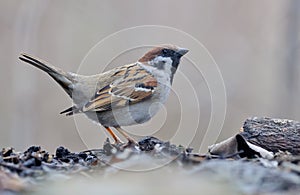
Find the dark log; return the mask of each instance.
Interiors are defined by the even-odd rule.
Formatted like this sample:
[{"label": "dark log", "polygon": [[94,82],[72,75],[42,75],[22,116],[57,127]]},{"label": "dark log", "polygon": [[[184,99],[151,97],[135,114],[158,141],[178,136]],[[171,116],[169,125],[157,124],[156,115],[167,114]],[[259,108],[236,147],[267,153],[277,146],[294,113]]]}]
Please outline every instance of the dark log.
[{"label": "dark log", "polygon": [[245,122],[243,126],[241,134],[245,139],[251,143],[259,146],[269,151],[275,152],[282,151],[287,151],[295,155],[300,154],[300,123],[296,121],[284,119],[277,119],[264,117],[258,118],[260,117],[254,117],[252,118],[248,118]]}]

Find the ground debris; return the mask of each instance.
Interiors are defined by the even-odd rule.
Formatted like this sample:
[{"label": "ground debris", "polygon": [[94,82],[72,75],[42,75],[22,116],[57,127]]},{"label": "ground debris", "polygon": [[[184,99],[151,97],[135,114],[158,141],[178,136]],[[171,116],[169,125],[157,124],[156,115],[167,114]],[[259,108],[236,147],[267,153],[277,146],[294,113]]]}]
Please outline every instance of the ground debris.
[{"label": "ground debris", "polygon": [[[112,144],[108,138],[103,144],[103,147],[98,149],[92,149],[79,152],[72,152],[68,148],[61,146],[56,149],[55,154],[52,154],[44,150],[39,146],[32,146],[23,152],[17,152],[12,148],[3,148],[0,154],[0,191],[22,192],[27,190],[50,178],[54,180],[58,177],[68,179],[76,175],[80,175],[88,178],[101,175],[112,175],[121,171],[119,170],[130,170],[138,172],[142,170],[151,170],[155,167],[171,168],[166,172],[188,172],[204,179],[222,178],[229,181],[236,186],[244,185],[246,187],[239,190],[246,194],[258,194],[262,193],[285,192],[292,190],[294,192],[300,190],[300,156],[288,150],[283,151],[279,150],[274,154],[268,151],[263,142],[256,145],[251,142],[256,136],[248,136],[249,130],[243,132],[212,146],[207,154],[194,153],[192,148],[187,148],[183,146],[173,144],[168,141],[163,141],[153,137],[146,137],[140,140],[137,146],[132,144]],[[298,133],[298,123],[291,121],[286,121],[284,126],[286,132],[291,124],[295,126],[294,132]],[[263,129],[267,126],[252,122],[248,119],[244,126],[248,128],[247,123],[255,124],[256,132],[261,128]],[[254,118],[253,120],[263,121],[272,119],[262,119]],[[283,122],[276,122],[281,129]],[[271,125],[274,129],[274,122],[270,122]],[[269,130],[267,135],[273,135]],[[260,137],[260,141],[266,139]],[[203,177],[203,173],[209,174]],[[266,187],[262,190],[260,186]],[[264,135],[264,132],[259,136]]]},{"label": "ground debris", "polygon": [[[43,149],[39,146],[32,146],[23,152],[17,152],[12,148],[4,148],[0,153],[0,170],[5,171],[5,175],[14,175],[13,180],[17,178],[21,181],[23,179],[30,178],[34,180],[37,178],[47,178],[47,175],[54,173],[70,174],[85,171],[92,171],[98,167],[103,167],[118,163],[125,163],[129,158],[143,154],[148,156],[151,158],[164,159],[168,158],[172,161],[177,161],[184,164],[198,164],[205,160],[210,159],[219,158],[219,156],[194,154],[192,152],[192,148],[186,148],[182,146],[177,146],[169,142],[165,142],[154,137],[147,137],[139,141],[139,146],[120,144],[117,145],[110,143],[109,138],[105,141],[102,149],[95,149],[78,152],[72,152],[68,149],[62,146],[57,148],[55,154],[51,154]],[[10,189],[14,191],[22,189],[21,187]],[[5,184],[0,184],[0,186]]]},{"label": "ground debris", "polygon": [[139,141],[139,146],[142,151],[152,151],[154,149],[155,145],[164,143],[160,140],[154,137],[148,136],[150,137],[147,137]]},{"label": "ground debris", "polygon": [[[71,176],[78,174],[88,178],[98,174],[110,175],[120,171],[114,167],[125,170],[130,170],[137,167],[141,164],[148,164],[152,162],[165,164],[178,170],[182,170],[186,171],[192,168],[192,170],[205,170],[207,165],[215,170],[220,170],[219,174],[223,171],[229,171],[233,168],[229,165],[230,170],[226,170],[227,164],[232,164],[231,161],[241,161],[238,164],[241,171],[235,174],[242,174],[242,169],[250,173],[251,166],[263,167],[267,174],[269,168],[277,170],[276,175],[283,171],[285,175],[293,174],[289,177],[282,177],[283,182],[279,179],[283,184],[281,188],[295,189],[298,183],[300,186],[300,177],[294,181],[289,179],[295,177],[299,174],[299,170],[296,159],[290,158],[289,164],[281,162],[283,154],[275,156],[278,160],[277,165],[275,160],[271,161],[267,159],[255,158],[238,157],[239,160],[233,160],[242,153],[237,152],[229,155],[217,155],[192,153],[193,149],[175,145],[169,142],[165,142],[154,137],[147,137],[139,141],[139,146],[126,145],[118,144],[120,145],[113,144],[107,139],[101,149],[95,149],[78,152],[72,152],[68,149],[62,146],[57,148],[55,154],[50,154],[38,146],[32,146],[23,152],[17,152],[12,148],[3,149],[0,156],[0,190],[8,190],[18,192],[26,191],[33,188],[31,187],[53,175],[58,174]],[[264,175],[260,173],[257,177],[257,180],[263,180]],[[246,162],[252,162],[250,167]],[[214,168],[212,163],[217,161]],[[269,179],[264,182],[272,183]],[[256,189],[253,183],[253,189]],[[279,187],[277,189],[284,190]]]}]

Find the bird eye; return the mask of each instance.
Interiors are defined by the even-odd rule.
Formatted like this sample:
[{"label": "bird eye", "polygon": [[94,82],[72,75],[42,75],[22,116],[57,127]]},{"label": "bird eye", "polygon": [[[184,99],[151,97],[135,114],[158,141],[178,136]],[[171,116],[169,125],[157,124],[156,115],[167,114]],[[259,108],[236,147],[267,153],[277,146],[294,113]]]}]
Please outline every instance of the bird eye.
[{"label": "bird eye", "polygon": [[165,59],[164,61],[163,59],[162,63],[166,63]]}]

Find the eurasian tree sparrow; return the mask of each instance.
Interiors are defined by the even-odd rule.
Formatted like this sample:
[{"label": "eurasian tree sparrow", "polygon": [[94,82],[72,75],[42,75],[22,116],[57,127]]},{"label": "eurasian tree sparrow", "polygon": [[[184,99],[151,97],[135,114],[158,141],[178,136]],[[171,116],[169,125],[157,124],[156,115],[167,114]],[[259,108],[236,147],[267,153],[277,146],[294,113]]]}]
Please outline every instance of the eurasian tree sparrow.
[{"label": "eurasian tree sparrow", "polygon": [[[174,75],[180,62],[181,57],[187,53],[188,49],[181,48],[171,45],[166,45],[153,48],[135,63],[118,67],[103,73],[90,76],[86,76],[64,71],[48,63],[37,58],[24,53],[18,58],[48,73],[66,92],[73,100],[74,106],[60,112],[68,116],[79,113],[84,113],[88,118],[101,124],[112,136],[116,143],[122,143],[118,137],[109,127],[113,127],[130,142],[136,143],[133,139],[128,136],[120,126],[127,126],[148,121],[153,115],[157,113],[160,108],[160,104],[164,104],[169,94]],[[148,110],[151,106],[151,112]]]}]

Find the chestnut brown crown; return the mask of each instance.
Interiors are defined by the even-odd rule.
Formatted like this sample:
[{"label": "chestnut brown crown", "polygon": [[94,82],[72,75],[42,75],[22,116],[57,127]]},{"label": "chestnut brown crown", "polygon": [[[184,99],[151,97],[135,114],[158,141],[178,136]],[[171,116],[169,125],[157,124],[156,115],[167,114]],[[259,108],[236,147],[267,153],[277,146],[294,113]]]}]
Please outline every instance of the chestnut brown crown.
[{"label": "chestnut brown crown", "polygon": [[167,44],[169,45],[164,45],[158,46],[154,48],[149,51],[141,58],[137,61],[143,63],[148,62],[154,59],[158,56],[166,57],[170,57],[173,60],[172,58],[177,58],[179,59],[189,51],[189,50],[185,48],[181,48],[177,46]]}]

